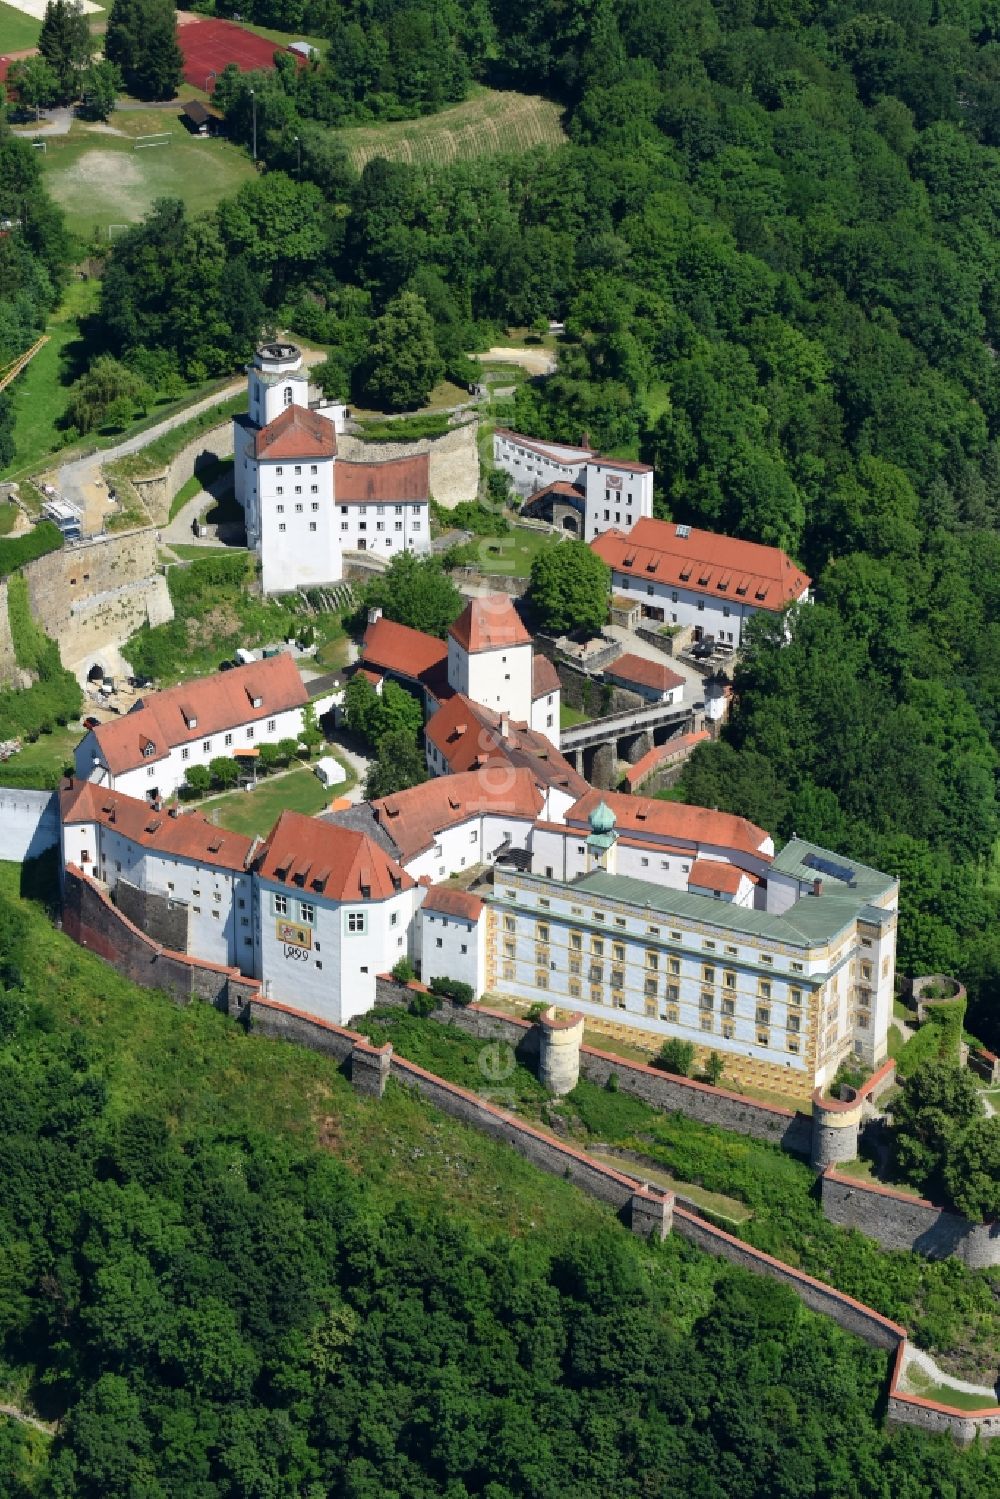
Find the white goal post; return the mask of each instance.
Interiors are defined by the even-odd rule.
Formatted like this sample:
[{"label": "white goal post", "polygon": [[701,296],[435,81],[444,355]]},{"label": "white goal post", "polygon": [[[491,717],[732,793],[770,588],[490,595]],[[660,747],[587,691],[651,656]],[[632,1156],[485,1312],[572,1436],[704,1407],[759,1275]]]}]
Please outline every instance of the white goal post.
[{"label": "white goal post", "polygon": [[170,132],[163,132],[136,137],[133,143],[133,149],[135,150],[165,145],[170,143],[172,136]]}]

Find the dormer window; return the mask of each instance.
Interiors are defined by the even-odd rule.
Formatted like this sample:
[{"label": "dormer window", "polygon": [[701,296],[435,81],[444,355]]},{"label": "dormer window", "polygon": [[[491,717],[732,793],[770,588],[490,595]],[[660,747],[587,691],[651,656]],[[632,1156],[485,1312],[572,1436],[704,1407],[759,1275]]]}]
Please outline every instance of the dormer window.
[{"label": "dormer window", "polygon": [[145,758],[150,758],[154,756],[156,752],[155,742],[148,741],[144,744],[142,753]]},{"label": "dormer window", "polygon": [[259,709],[262,705],[262,698],[259,696],[251,696],[251,705],[256,709]]},{"label": "dormer window", "polygon": [[186,723],[189,730],[194,730],[197,726],[198,721],[195,716],[191,716],[186,719]]}]

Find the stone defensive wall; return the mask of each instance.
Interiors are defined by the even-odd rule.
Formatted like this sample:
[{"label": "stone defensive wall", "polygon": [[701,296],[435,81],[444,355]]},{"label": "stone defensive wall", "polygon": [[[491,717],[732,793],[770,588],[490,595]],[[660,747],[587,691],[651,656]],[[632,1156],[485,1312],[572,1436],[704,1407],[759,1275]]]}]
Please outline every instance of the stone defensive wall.
[{"label": "stone defensive wall", "polygon": [[[535,1166],[567,1180],[616,1209],[635,1233],[659,1239],[674,1231],[703,1251],[717,1256],[753,1274],[762,1275],[786,1285],[812,1312],[831,1317],[840,1327],[876,1348],[895,1353],[888,1394],[888,1417],[892,1423],[914,1425],[938,1434],[949,1434],[960,1445],[1000,1436],[1000,1407],[967,1412],[900,1391],[907,1350],[907,1330],[851,1297],[749,1245],[674,1202],[672,1195],[565,1144],[468,1090],[447,1081],[394,1054],[390,1044],[378,1049],[356,1032],[256,996],[247,1006],[253,1031],[289,1040],[336,1057],[360,1093],[381,1097],[389,1077],[415,1089],[431,1104],[495,1139],[507,1142]],[[507,1039],[494,1024],[499,1012],[481,1012],[474,1033],[488,1039]]]},{"label": "stone defensive wall", "polygon": [[96,882],[73,864],[67,866],[64,885],[62,922],[64,931],[81,945],[109,962],[118,972],[144,988],[161,990],[181,1005],[199,1000],[227,1012],[239,1012],[260,989],[259,981],[243,976],[239,970],[203,961],[164,946],[149,938],[120,911]]},{"label": "stone defensive wall", "polygon": [[479,484],[478,419],[474,418],[451,428],[439,437],[406,442],[365,442],[363,437],[346,434],[338,435],[338,455],[349,461],[360,461],[376,463],[425,453],[429,455],[429,481],[431,494],[437,503],[449,509],[466,500],[474,501],[477,497]]},{"label": "stone defensive wall", "polygon": [[824,1171],[821,1182],[823,1212],[829,1220],[844,1227],[856,1228],[886,1248],[915,1251],[930,1259],[955,1257],[974,1270],[1000,1265],[1000,1222],[975,1223],[930,1201],[839,1173],[831,1166]]},{"label": "stone defensive wall", "polygon": [[[680,1113],[701,1123],[715,1125],[777,1145],[793,1153],[808,1157],[812,1147],[813,1120],[807,1115],[753,1100],[728,1090],[692,1081],[584,1044],[580,1046],[580,1077],[603,1087],[614,1074],[620,1090],[665,1111]],[[458,1027],[482,1039],[501,1040],[510,1044],[519,1062],[535,1065],[538,1056],[540,1028],[527,1021],[475,1003],[463,1007],[442,997],[429,1018]],[[383,974],[376,979],[376,1003],[406,1007],[413,992],[428,992],[416,981],[406,986]]]},{"label": "stone defensive wall", "polygon": [[814,1090],[812,1097],[813,1121],[811,1163],[818,1171],[856,1159],[862,1124],[876,1113],[876,1102],[896,1085],[896,1062],[889,1058],[859,1089],[842,1083],[840,1099],[827,1098],[821,1089]]},{"label": "stone defensive wall", "polygon": [[168,463],[144,476],[130,476],[126,481],[117,475],[112,464],[106,472],[111,487],[119,489],[132,487],[153,524],[158,527],[167,524],[171,502],[178,490],[198,472],[216,461],[234,455],[234,441],[233,422],[230,418],[201,433],[182,448]]},{"label": "stone defensive wall", "polygon": [[[510,1146],[536,1166],[569,1181],[614,1208],[634,1233],[660,1240],[674,1230],[702,1250],[788,1286],[812,1311],[835,1318],[840,1326],[878,1348],[897,1351],[887,1396],[889,1421],[951,1435],[959,1445],[1000,1436],[1000,1407],[967,1412],[900,1392],[907,1348],[906,1330],[848,1296],[758,1250],[674,1203],[673,1194],[606,1164],[531,1125],[480,1096],[395,1055],[390,1043],[378,1048],[359,1033],[261,996],[260,983],[225,967],[196,961],[152,942],[120,912],[91,878],[71,864],[66,871],[62,925],[66,933],[142,986],[162,990],[182,1005],[196,999],[211,1003],[261,1035],[282,1039],[333,1057],[350,1078],[356,1092],[378,1099],[392,1077],[446,1113]],[[499,1024],[512,1018],[470,1005],[475,1033],[491,1039],[527,1041],[525,1031],[534,1031],[537,1050],[539,1028],[517,1020],[511,1033]],[[387,978],[378,980],[382,989],[405,993],[404,987]],[[592,1054],[618,1066],[620,1059]]]},{"label": "stone defensive wall", "polygon": [[58,643],[63,664],[71,668],[106,647],[119,646],[144,623],[156,624],[168,622],[174,616],[165,579],[157,572],[156,537],[153,528],[143,528],[84,540],[41,556],[24,567],[31,613],[38,625]]}]

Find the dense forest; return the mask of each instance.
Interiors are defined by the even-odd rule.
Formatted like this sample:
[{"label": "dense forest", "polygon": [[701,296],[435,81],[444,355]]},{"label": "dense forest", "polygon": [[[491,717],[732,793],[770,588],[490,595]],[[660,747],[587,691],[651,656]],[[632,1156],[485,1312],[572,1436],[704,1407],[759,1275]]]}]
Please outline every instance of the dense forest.
[{"label": "dense forest", "polygon": [[642,1246],[595,1204],[391,1086],[383,1102],[357,1100],[333,1063],[297,1048],[256,1040],[204,1006],[183,1012],[135,989],[48,927],[46,912],[19,899],[10,866],[0,878],[0,1376],[60,1425],[41,1450],[30,1429],[0,1419],[0,1488],[6,1499],[316,1499],[329,1494],[561,1499],[592,1493],[712,1499],[921,1499],[929,1493],[983,1499],[1000,1483],[1000,1447],[960,1455],[947,1440],[884,1432],[882,1400],[888,1360],[803,1309],[792,1295],[674,1241]]},{"label": "dense forest", "polygon": [[[324,24],[351,38],[317,67],[221,79],[218,95],[235,136],[249,142],[255,88],[258,150],[271,169],[206,221],[191,222],[169,205],[117,245],[104,284],[102,323],[107,341],[152,375],[226,368],[247,349],[261,314],[334,346],[325,374],[330,390],[365,392],[373,334],[390,371],[393,327],[425,341],[451,378],[469,378],[466,354],[499,326],[561,316],[568,330],[555,376],[518,388],[514,422],[524,430],[575,440],[586,430],[597,443],[656,463],[658,513],[785,547],[815,578],[815,602],[782,650],[779,631],[761,625],[737,676],[738,710],[723,743],[700,750],[683,783],[687,797],[750,815],[785,837],[795,831],[891,869],[903,879],[902,968],[960,971],[972,990],[971,1025],[988,1040],[1000,1041],[996,782],[1000,694],[1000,372],[1000,27],[990,5],[792,5],[520,0],[484,8],[385,2],[338,7]],[[564,104],[569,141],[561,150],[426,169],[374,159],[356,180],[328,123],[338,118],[430,107],[463,88],[460,74],[548,92]],[[434,55],[458,80],[402,100],[388,53],[402,17],[412,32],[446,31]]]}]

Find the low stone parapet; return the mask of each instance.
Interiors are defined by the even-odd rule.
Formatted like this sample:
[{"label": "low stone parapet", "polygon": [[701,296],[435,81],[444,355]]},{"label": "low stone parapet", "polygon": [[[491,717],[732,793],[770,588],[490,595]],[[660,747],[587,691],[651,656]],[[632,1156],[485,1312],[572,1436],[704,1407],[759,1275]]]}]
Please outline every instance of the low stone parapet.
[{"label": "low stone parapet", "polygon": [[928,1200],[839,1173],[831,1166],[823,1172],[821,1188],[824,1215],[832,1222],[845,1227],[856,1228],[886,1248],[915,1251],[930,1259],[955,1257],[971,1268],[987,1268],[1000,1264],[1000,1223],[975,1223]]}]

